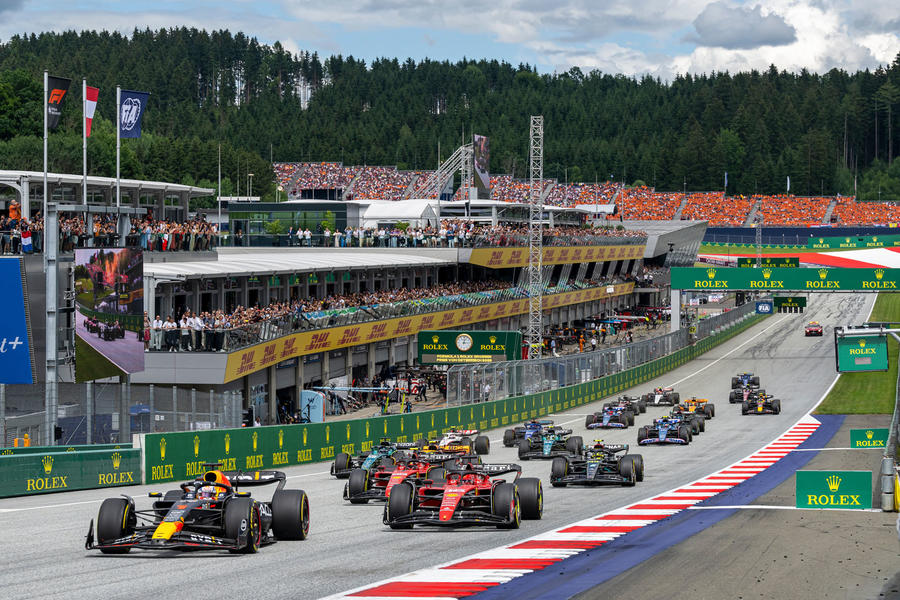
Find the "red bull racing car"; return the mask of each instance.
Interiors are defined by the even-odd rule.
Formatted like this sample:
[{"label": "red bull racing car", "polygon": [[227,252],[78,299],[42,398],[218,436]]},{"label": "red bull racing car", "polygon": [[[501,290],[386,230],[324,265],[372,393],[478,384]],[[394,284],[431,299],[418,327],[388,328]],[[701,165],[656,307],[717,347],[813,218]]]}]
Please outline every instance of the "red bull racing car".
[{"label": "red bull racing car", "polygon": [[771,395],[760,394],[754,400],[742,402],[742,415],[755,414],[780,414],[781,410],[781,401],[775,398]]},{"label": "red bull racing car", "polygon": [[[207,464],[208,471],[199,479],[181,484],[179,490],[148,494],[155,500],[150,510],[137,510],[133,498],[126,496],[104,500],[99,510],[95,538],[94,521],[91,521],[85,544],[86,549],[97,549],[106,554],[124,554],[135,548],[155,550],[188,550],[217,549],[243,553],[255,553],[261,546],[283,540],[304,540],[309,532],[309,502],[305,491],[284,489],[287,476],[281,471],[227,472],[216,470],[220,464]],[[272,501],[264,502],[252,498],[249,492],[237,491],[240,487],[277,484]]]}]

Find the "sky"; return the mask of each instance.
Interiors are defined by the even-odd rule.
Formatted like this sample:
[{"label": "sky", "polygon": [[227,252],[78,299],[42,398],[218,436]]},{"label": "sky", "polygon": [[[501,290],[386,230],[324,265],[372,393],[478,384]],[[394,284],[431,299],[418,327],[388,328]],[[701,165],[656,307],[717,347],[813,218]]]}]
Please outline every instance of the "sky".
[{"label": "sky", "polygon": [[264,43],[279,42],[292,52],[317,51],[322,56],[337,54],[370,60],[380,57],[447,60],[487,58],[534,65],[541,73],[566,71],[573,67],[632,76],[650,75],[669,80],[677,74],[766,69],[771,64],[790,72],[804,68],[821,74],[835,67],[850,71],[890,64],[900,52],[900,0],[617,0],[252,0],[212,1],[131,0],[127,2],[62,0],[0,0],[0,43],[16,33],[93,29],[116,29],[126,34],[135,28],[188,27],[242,31]]}]

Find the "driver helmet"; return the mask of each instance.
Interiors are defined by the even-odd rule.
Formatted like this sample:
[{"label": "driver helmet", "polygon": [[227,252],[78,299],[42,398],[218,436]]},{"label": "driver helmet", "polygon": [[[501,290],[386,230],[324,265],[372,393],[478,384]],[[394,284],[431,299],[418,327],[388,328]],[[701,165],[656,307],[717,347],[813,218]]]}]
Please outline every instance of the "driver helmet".
[{"label": "driver helmet", "polygon": [[216,486],[209,485],[205,485],[200,487],[197,491],[197,499],[214,499],[216,496]]}]

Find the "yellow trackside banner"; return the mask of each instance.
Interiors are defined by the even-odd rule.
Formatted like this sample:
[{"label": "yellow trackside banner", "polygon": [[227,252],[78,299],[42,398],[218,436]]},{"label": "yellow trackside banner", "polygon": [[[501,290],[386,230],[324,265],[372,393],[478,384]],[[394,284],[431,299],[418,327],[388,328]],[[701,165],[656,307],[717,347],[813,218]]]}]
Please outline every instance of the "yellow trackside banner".
[{"label": "yellow trackside banner", "polygon": [[[543,247],[543,265],[572,264],[587,262],[599,262],[636,259],[644,258],[645,245],[611,245],[603,246]],[[513,247],[511,248],[483,248],[473,249],[468,263],[491,268],[525,267],[528,262],[528,248]]]},{"label": "yellow trackside banner", "polygon": [[[227,360],[224,384],[291,358],[406,336],[414,335],[423,330],[445,329],[524,313],[528,311],[528,299],[522,299],[489,304],[476,307],[451,310],[298,333],[255,345],[229,354]],[[633,289],[634,283],[624,283],[544,296],[542,305],[545,310],[563,306],[630,294]]]}]

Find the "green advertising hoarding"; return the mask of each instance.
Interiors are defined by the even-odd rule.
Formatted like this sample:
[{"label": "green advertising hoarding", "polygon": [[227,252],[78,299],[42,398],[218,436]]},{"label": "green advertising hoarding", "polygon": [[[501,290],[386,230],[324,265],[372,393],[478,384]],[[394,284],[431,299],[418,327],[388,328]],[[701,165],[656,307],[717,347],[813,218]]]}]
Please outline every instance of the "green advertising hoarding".
[{"label": "green advertising hoarding", "polygon": [[139,448],[115,449],[68,452],[59,451],[41,454],[17,454],[0,456],[0,471],[3,475],[3,484],[0,488],[0,497],[4,497],[141,484],[141,454]]},{"label": "green advertising hoarding", "polygon": [[900,246],[900,235],[894,234],[892,235],[875,236],[813,237],[808,239],[807,247],[811,249],[859,249],[870,248],[893,247]]},{"label": "green advertising hoarding", "polygon": [[884,448],[889,436],[889,428],[870,428],[866,429],[850,429],[851,448]]},{"label": "green advertising hoarding", "polygon": [[766,268],[757,269],[712,267],[706,268],[690,267],[671,269],[671,289],[690,290],[750,290],[781,291],[868,291],[899,290],[900,269],[870,268]]},{"label": "green advertising hoarding", "polygon": [[789,297],[783,296],[775,296],[773,300],[775,308],[786,307],[807,307],[807,298],[804,296],[793,296]]},{"label": "green advertising hoarding", "polygon": [[449,364],[478,363],[517,360],[522,358],[522,334],[517,331],[480,331],[435,330],[419,332],[417,336],[418,356],[418,364]]},{"label": "green advertising hoarding", "polygon": [[[761,257],[760,264],[760,268],[799,268],[799,258],[795,257]],[[738,257],[737,262],[737,267],[742,268],[756,268],[756,258],[750,257]]]},{"label": "green advertising hoarding", "polygon": [[796,503],[796,508],[852,509],[872,509],[872,471],[797,471],[795,487]]},{"label": "green advertising hoarding", "polygon": [[887,339],[885,335],[870,335],[848,336],[841,337],[836,335],[835,341],[836,363],[837,372],[850,372],[887,371],[889,362],[888,355]]}]

